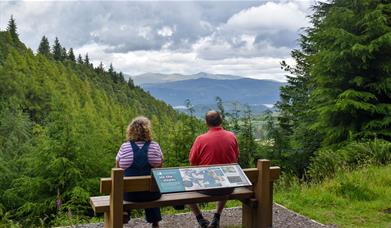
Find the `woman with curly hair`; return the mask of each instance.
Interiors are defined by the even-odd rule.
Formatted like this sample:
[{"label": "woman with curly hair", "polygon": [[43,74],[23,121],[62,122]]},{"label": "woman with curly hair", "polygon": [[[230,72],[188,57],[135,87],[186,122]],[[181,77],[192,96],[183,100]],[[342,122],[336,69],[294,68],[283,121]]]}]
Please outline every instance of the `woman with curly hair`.
[{"label": "woman with curly hair", "polygon": [[[151,124],[149,119],[143,116],[139,116],[132,120],[127,129],[127,142],[123,143],[120,148],[116,157],[117,166],[125,170],[125,176],[136,176],[151,175],[151,168],[162,167],[163,155],[160,147],[158,143],[152,141],[151,128]],[[129,201],[138,202],[155,200],[161,197],[160,192],[126,192],[124,196],[124,200]],[[152,223],[152,227],[159,227],[159,222],[162,218],[161,217],[160,208],[147,208],[145,211],[146,220],[148,223]],[[130,213],[123,219],[126,223],[130,218]]]}]

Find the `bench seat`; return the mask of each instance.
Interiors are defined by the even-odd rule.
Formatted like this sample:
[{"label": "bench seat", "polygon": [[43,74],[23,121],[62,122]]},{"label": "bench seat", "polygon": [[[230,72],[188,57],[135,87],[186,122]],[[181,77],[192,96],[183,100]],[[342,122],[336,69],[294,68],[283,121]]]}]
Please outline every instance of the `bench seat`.
[{"label": "bench seat", "polygon": [[[130,209],[158,207],[171,206],[181,205],[193,203],[210,202],[224,200],[230,200],[234,199],[241,200],[249,199],[254,197],[254,192],[248,188],[244,187],[234,188],[234,192],[229,195],[219,196],[211,196],[196,192],[170,193],[162,194],[161,198],[157,200],[145,202],[133,202],[123,201],[123,206],[124,210]],[[110,196],[98,196],[96,197],[90,197],[90,202],[95,213],[102,213],[110,211]]]}]

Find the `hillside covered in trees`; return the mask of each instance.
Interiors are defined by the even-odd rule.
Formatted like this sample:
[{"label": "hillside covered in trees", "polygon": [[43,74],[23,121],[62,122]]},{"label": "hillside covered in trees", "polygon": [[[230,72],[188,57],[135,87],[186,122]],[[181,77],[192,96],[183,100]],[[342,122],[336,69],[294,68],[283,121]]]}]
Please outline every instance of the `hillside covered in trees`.
[{"label": "hillside covered in trees", "polygon": [[152,120],[154,139],[160,143],[165,156],[165,165],[174,165],[187,164],[187,156],[196,134],[205,130],[202,122],[175,111],[172,107],[154,98],[140,88],[134,86],[131,80],[125,81],[121,72],[116,72],[111,65],[107,71],[102,65],[95,67],[89,62],[88,55],[76,59],[71,48],[67,51],[56,38],[52,48],[44,36],[36,55],[18,39],[15,21],[11,18],[7,30],[0,32],[0,184],[0,224],[10,222],[25,224],[54,224],[64,216],[69,217],[92,215],[88,201],[88,196],[98,194],[99,178],[107,176],[114,165],[115,157],[120,145],[125,139],[125,130],[130,120],[137,115],[145,115]]}]

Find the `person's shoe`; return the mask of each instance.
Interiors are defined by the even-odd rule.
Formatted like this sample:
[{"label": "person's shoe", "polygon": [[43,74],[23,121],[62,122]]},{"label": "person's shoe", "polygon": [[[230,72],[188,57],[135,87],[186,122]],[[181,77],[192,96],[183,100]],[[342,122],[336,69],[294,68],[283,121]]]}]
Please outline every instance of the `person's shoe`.
[{"label": "person's shoe", "polygon": [[156,223],[152,223],[152,228],[159,228],[159,223],[158,222]]},{"label": "person's shoe", "polygon": [[197,221],[201,228],[208,228],[208,226],[210,223],[207,219],[203,218],[197,218]]},{"label": "person's shoe", "polygon": [[215,214],[215,216],[213,218],[212,223],[207,227],[210,228],[219,228],[220,226],[219,227],[220,219],[220,215]]}]

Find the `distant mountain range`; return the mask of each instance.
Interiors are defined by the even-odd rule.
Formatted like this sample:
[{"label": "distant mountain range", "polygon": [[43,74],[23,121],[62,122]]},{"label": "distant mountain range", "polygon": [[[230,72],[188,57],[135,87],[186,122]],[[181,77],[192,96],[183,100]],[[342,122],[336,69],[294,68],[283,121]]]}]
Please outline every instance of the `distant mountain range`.
[{"label": "distant mountain range", "polygon": [[254,113],[260,113],[268,109],[272,108],[275,103],[279,100],[279,89],[285,83],[271,80],[262,80],[247,78],[240,76],[220,74],[213,74],[201,72],[199,73],[190,75],[174,74],[147,73],[139,75],[131,76],[135,84],[141,86],[144,90],[149,91],[151,95],[166,102],[178,110],[186,112],[185,100],[189,99],[194,107],[197,116],[202,116],[207,111],[211,109],[216,109],[216,96],[221,98],[227,111],[232,111],[233,107],[233,103],[237,103],[242,111],[245,104],[249,105]]},{"label": "distant mountain range", "polygon": [[161,83],[179,81],[194,79],[203,78],[215,79],[226,80],[230,80],[244,78],[240,76],[239,76],[220,74],[211,74],[203,72],[198,72],[200,73],[190,75],[178,74],[169,74],[151,73],[147,73],[138,75],[130,76],[133,80],[136,85]]},{"label": "distant mountain range", "polygon": [[284,83],[268,80],[260,80],[245,78],[227,80],[204,78],[194,79],[161,83],[142,84],[141,86],[155,97],[161,99],[175,107],[184,105],[186,99],[190,99],[193,105],[206,105],[215,104],[215,100],[217,96],[221,97],[224,102],[228,103],[237,102],[241,104],[248,104],[251,106],[256,106],[263,105],[268,107],[268,105],[276,103],[279,99],[279,89]]}]

